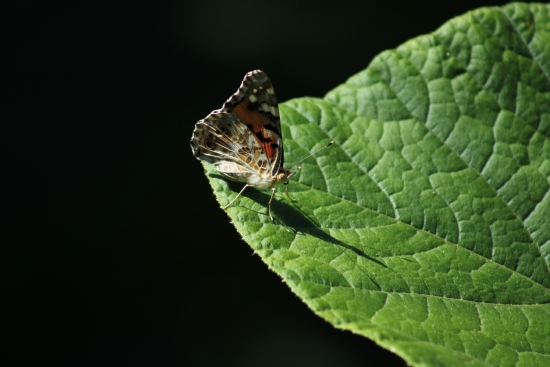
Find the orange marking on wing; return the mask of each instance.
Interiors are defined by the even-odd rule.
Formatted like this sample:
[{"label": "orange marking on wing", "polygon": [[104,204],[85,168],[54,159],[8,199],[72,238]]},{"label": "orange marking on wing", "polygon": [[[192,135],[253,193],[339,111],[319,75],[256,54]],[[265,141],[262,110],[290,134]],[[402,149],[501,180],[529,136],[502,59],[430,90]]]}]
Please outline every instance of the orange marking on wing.
[{"label": "orange marking on wing", "polygon": [[[250,111],[247,107],[245,101],[235,107],[231,112],[240,118],[241,121],[247,125],[252,125],[252,131],[259,143],[264,149],[268,158],[270,159],[276,156],[277,152],[271,147],[271,143],[275,142],[269,135],[264,126],[271,124],[271,122],[266,116],[262,114],[257,111]],[[263,143],[260,140],[257,135],[260,131],[265,140],[269,139],[270,141]]]}]

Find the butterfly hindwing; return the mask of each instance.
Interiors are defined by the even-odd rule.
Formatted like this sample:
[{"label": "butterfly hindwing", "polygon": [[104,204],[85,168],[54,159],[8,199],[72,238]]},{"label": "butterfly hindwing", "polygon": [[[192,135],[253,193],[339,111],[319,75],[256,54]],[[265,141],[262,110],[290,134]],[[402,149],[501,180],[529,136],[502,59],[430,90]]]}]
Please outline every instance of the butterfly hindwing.
[{"label": "butterfly hindwing", "polygon": [[233,114],[215,111],[206,118],[197,123],[191,143],[193,151],[196,157],[215,165],[221,174],[235,181],[244,182],[254,185],[261,185],[264,176],[268,174],[268,159],[263,149],[249,129]]}]

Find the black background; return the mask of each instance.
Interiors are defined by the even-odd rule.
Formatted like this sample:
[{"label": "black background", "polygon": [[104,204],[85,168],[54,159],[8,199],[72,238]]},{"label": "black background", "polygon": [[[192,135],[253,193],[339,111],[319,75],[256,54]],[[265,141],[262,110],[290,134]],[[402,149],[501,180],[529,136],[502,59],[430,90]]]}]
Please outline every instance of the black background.
[{"label": "black background", "polygon": [[191,154],[189,142],[195,122],[217,108],[236,90],[246,72],[261,67],[272,79],[280,101],[302,96],[321,96],[365,67],[376,54],[395,47],[413,37],[434,31],[447,20],[481,6],[500,5],[505,2],[461,1],[222,1],[212,1],[114,2],[23,3],[2,11],[12,24],[4,34],[4,109],[1,138],[3,195],[1,304],[3,341],[0,347],[2,365],[111,366],[323,366],[405,365],[399,358],[364,338],[336,329],[314,315],[244,243],[214,199],[201,165]]}]

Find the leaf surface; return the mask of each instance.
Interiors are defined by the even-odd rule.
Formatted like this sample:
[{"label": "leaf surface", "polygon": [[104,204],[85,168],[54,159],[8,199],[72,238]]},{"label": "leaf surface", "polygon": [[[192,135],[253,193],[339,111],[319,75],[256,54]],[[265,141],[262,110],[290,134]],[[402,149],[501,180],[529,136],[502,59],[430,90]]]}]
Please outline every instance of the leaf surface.
[{"label": "leaf surface", "polygon": [[[368,337],[404,358],[409,364],[421,366],[550,366],[550,184],[550,9],[549,5],[516,3],[500,8],[482,8],[453,19],[432,34],[415,38],[394,50],[383,52],[364,70],[327,94],[324,99],[302,98],[280,104],[286,167],[333,140],[337,143],[302,163],[302,169],[290,184],[290,192],[299,202],[290,202],[280,189],[271,206],[276,220],[271,222],[266,210],[270,192],[248,189],[227,211],[241,236],[314,312],[337,327]],[[225,206],[243,185],[224,181],[210,165],[204,164],[219,202]]]}]

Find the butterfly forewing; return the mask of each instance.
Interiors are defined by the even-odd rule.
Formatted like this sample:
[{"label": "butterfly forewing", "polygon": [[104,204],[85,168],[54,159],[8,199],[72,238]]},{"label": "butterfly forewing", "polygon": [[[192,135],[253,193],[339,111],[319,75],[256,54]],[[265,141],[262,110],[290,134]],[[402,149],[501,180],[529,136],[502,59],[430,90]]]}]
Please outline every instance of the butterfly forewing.
[{"label": "butterfly forewing", "polygon": [[259,143],[264,149],[269,161],[270,170],[272,175],[276,175],[279,169],[284,164],[284,156],[282,142],[278,104],[275,92],[272,83],[266,74],[259,70],[248,72],[237,92],[228,99],[224,104],[222,108],[223,111],[235,114],[248,128],[256,137]]}]

